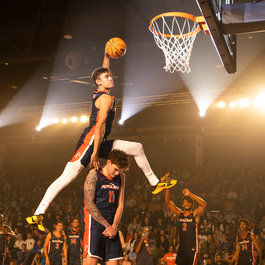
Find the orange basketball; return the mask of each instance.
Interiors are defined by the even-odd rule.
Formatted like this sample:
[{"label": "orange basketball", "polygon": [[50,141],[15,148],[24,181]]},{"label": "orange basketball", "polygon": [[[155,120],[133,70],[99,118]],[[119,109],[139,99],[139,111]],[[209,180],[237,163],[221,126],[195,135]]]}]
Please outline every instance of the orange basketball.
[{"label": "orange basketball", "polygon": [[126,52],[127,47],[126,46],[125,42],[120,38],[116,37],[112,38],[106,43],[106,50],[110,57],[115,58],[119,58],[123,56]]}]

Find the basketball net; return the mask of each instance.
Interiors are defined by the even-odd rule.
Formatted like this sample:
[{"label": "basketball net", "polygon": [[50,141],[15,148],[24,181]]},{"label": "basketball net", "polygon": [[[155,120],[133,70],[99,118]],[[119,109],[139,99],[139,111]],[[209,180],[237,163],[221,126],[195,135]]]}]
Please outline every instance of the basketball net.
[{"label": "basketball net", "polygon": [[165,57],[165,61],[166,65],[164,67],[165,71],[169,71],[171,74],[175,71],[180,71],[184,73],[188,73],[191,71],[190,62],[191,53],[193,46],[194,41],[198,32],[201,30],[200,25],[196,22],[196,18],[192,15],[185,13],[177,12],[172,13],[165,13],[157,16],[151,20],[150,24],[149,29],[153,34],[155,41],[158,46],[163,52]]}]

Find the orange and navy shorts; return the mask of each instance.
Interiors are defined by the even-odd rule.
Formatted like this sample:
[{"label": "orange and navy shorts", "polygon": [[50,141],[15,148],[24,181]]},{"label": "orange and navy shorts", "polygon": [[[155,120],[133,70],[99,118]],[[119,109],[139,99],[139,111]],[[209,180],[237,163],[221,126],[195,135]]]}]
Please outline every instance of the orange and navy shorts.
[{"label": "orange and navy shorts", "polygon": [[83,258],[89,256],[103,261],[118,260],[123,259],[123,252],[118,232],[115,237],[116,238],[110,239],[102,234],[104,227],[102,226],[93,219],[90,214],[84,206],[84,223],[83,246]]},{"label": "orange and navy shorts", "polygon": [[[95,126],[91,126],[93,127],[87,127],[82,134],[78,142],[74,156],[70,159],[70,162],[72,162],[80,160],[81,164],[85,167],[89,164],[93,150],[94,144],[93,146],[95,134]],[[111,152],[113,144],[113,140],[110,140],[104,139],[101,144],[100,146],[99,153],[99,157],[104,159],[108,159],[108,154]]]}]

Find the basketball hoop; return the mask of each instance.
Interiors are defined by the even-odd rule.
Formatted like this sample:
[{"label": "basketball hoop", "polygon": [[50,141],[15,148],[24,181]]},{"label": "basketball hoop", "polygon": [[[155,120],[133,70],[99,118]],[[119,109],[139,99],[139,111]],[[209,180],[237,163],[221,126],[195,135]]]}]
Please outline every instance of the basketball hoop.
[{"label": "basketball hoop", "polygon": [[208,35],[208,30],[203,16],[196,17],[190,14],[181,12],[169,12],[158,15],[152,19],[149,26],[149,30],[153,33],[155,41],[159,48],[164,52],[166,65],[164,67],[165,71],[169,71],[171,74],[175,71],[180,71],[184,73],[189,73],[191,69],[189,64],[194,41],[198,33],[203,29]]}]

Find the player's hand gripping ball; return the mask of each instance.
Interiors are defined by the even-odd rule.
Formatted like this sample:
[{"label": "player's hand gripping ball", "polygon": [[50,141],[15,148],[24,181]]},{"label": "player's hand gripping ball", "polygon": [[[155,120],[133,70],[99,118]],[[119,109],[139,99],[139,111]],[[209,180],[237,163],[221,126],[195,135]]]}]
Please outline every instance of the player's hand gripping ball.
[{"label": "player's hand gripping ball", "polygon": [[120,38],[116,37],[112,38],[106,43],[106,45],[105,49],[109,56],[116,59],[119,58],[121,58],[126,52],[127,47],[126,46],[125,42]]}]

